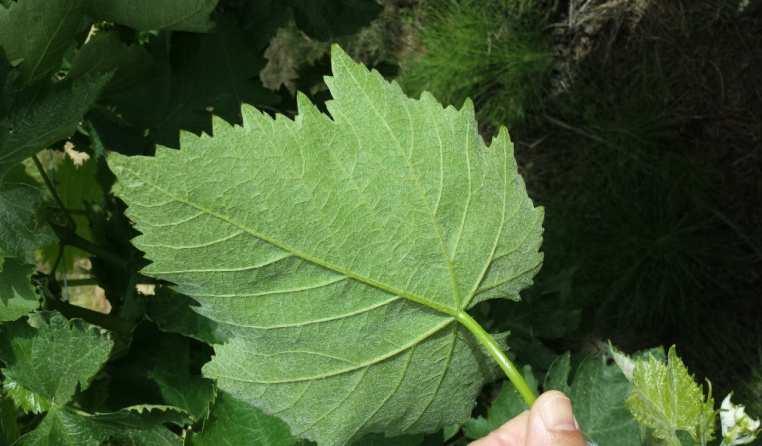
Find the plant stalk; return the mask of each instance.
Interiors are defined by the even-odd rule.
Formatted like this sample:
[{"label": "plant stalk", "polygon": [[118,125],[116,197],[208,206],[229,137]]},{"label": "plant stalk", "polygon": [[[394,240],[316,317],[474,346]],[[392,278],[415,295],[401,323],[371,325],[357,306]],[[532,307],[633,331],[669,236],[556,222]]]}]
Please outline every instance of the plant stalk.
[{"label": "plant stalk", "polygon": [[490,355],[497,363],[517,390],[528,407],[531,407],[537,398],[537,395],[531,389],[520,372],[491,335],[485,331],[483,327],[464,311],[459,311],[455,316],[457,320],[469,330],[486,349]]},{"label": "plant stalk", "polygon": [[37,155],[33,155],[32,159],[46,186],[59,207],[66,217],[67,223],[71,228],[75,228],[76,224],[68,211],[56,189]]}]

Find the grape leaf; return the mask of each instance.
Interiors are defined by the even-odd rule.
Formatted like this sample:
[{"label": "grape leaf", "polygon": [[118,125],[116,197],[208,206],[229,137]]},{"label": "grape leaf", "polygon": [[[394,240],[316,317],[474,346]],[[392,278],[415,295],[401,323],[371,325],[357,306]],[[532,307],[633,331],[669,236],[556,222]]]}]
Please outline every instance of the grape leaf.
[{"label": "grape leaf", "polygon": [[2,371],[4,376],[21,386],[43,397],[53,405],[63,405],[71,399],[78,388],[84,389],[108,358],[113,343],[105,331],[80,320],[69,321],[58,313],[35,313],[27,320],[20,320],[14,323],[0,326],[0,359],[6,364]]},{"label": "grape leaf", "polygon": [[111,21],[134,28],[141,31],[158,30],[167,30],[197,32],[207,32],[214,26],[209,16],[215,8],[219,0],[89,0],[90,12],[99,19]]},{"label": "grape leaf", "polygon": [[200,302],[196,311],[226,327],[231,335],[225,344],[215,346],[215,356],[203,371],[225,391],[285,420],[296,435],[327,444],[348,443],[368,433],[383,432],[388,436],[433,431],[468,419],[476,394],[494,370],[476,340],[458,321],[470,321],[465,311],[481,300],[500,297],[516,299],[540,266],[542,209],[534,208],[517,171],[506,129],[502,129],[489,147],[480,138],[470,102],[461,110],[443,107],[428,93],[417,100],[407,98],[396,84],[354,62],[336,46],[332,52],[333,76],[326,79],[334,99],[326,104],[333,120],[299,95],[299,114],[294,121],[244,107],[243,127],[233,127],[217,118],[213,137],[184,134],[180,151],[159,149],[155,157],[109,156],[109,162],[118,179],[115,191],[129,206],[127,213],[143,233],[133,241],[153,262],[143,272],[176,283],[176,289]]},{"label": "grape leaf", "polygon": [[704,444],[713,437],[715,426],[714,402],[710,393],[705,397],[702,389],[695,381],[677,354],[674,346],[668,350],[666,363],[652,356],[636,361],[632,377],[632,391],[627,401],[627,406],[635,418],[641,424],[653,430],[654,436],[665,441],[669,445],[680,445],[678,432],[685,431],[695,440]]},{"label": "grape leaf", "polygon": [[59,68],[64,54],[73,43],[75,35],[87,27],[88,23],[84,15],[85,9],[85,0],[21,0],[10,4],[8,8],[0,6],[0,47],[12,63],[21,62],[22,77],[27,83],[43,78]]},{"label": "grape leaf", "polygon": [[267,416],[261,411],[244,402],[238,400],[222,391],[218,396],[209,418],[203,425],[203,431],[191,437],[190,446],[215,446],[221,444],[233,444],[257,446],[288,446],[296,443],[296,439],[291,436],[285,423],[275,417]]},{"label": "grape leaf", "polygon": [[[502,387],[497,397],[492,404],[489,409],[486,417],[473,418],[467,421],[463,427],[464,434],[470,439],[477,439],[486,436],[491,432],[496,429],[509,420],[527,410],[525,403],[518,392],[512,384],[505,382]],[[525,379],[533,391],[537,392],[538,385],[530,366],[525,366],[523,373]]]},{"label": "grape leaf", "polygon": [[6,132],[0,133],[0,179],[14,165],[55,142],[70,136],[85,113],[95,102],[102,88],[108,81],[109,75],[87,76],[70,82],[63,82],[43,91],[35,90],[16,98],[17,106],[12,108],[0,121],[0,128],[7,128]]},{"label": "grape leaf", "polygon": [[25,264],[17,259],[11,258],[5,260],[0,267],[0,322],[12,321],[36,309],[39,305],[38,297],[30,281],[31,275],[35,270],[35,266]]}]

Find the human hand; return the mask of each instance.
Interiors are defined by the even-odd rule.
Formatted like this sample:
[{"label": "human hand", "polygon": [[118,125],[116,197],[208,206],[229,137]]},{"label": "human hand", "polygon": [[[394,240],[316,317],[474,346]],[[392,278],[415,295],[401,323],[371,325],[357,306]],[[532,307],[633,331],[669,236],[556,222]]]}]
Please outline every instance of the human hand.
[{"label": "human hand", "polygon": [[573,415],[571,402],[563,393],[556,391],[549,391],[540,396],[529,411],[525,411],[485,437],[470,444],[470,446],[586,446],[586,441]]}]

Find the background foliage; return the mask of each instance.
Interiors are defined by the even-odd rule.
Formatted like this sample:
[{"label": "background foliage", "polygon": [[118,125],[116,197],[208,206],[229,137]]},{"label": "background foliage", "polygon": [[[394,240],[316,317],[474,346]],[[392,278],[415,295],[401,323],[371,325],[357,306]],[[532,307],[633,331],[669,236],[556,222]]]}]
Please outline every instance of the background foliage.
[{"label": "background foliage", "polygon": [[[240,444],[296,444],[284,423],[218,390],[200,371],[225,332],[192,310],[195,302],[140,272],[149,264],[131,240],[137,235],[121,201],[110,192],[115,179],[104,159],[108,152],[152,156],[157,144],[178,149],[181,132],[212,133],[212,115],[240,125],[242,102],[272,113],[295,114],[295,91],[302,91],[321,108],[328,95],[322,77],[329,72],[329,43],[338,42],[354,57],[400,83],[411,96],[427,89],[443,103],[459,105],[473,97],[483,136],[490,138],[500,125],[508,125],[531,198],[546,208],[543,269],[521,302],[487,301],[475,308],[479,320],[493,332],[511,331],[508,343],[528,380],[540,389],[561,389],[571,396],[586,434],[600,444],[646,444],[625,401],[632,388],[602,341],[609,340],[631,352],[674,343],[698,382],[708,379],[716,402],[731,390],[753,415],[762,413],[762,342],[761,313],[762,204],[762,10],[758,3],[729,0],[672,1],[560,0],[333,0],[329,1],[213,0],[112,1],[86,0],[0,0],[0,353],[2,388],[0,399],[0,444],[217,444],[221,438]],[[469,422],[434,433],[394,439],[393,444],[466,444],[522,410],[512,386],[499,382],[484,387]],[[373,436],[362,444],[384,444],[383,436]],[[605,430],[618,419],[618,430]]]}]

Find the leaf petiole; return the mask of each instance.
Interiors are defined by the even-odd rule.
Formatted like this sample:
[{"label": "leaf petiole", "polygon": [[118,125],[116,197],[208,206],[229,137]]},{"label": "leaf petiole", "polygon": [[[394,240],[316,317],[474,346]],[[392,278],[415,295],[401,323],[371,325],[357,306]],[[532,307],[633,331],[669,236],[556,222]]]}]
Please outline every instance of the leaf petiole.
[{"label": "leaf petiole", "polygon": [[497,363],[517,390],[528,407],[531,407],[538,396],[530,388],[520,372],[513,363],[506,355],[503,350],[491,335],[469,315],[464,311],[459,311],[455,316],[458,321],[469,330],[486,349],[490,355]]}]

